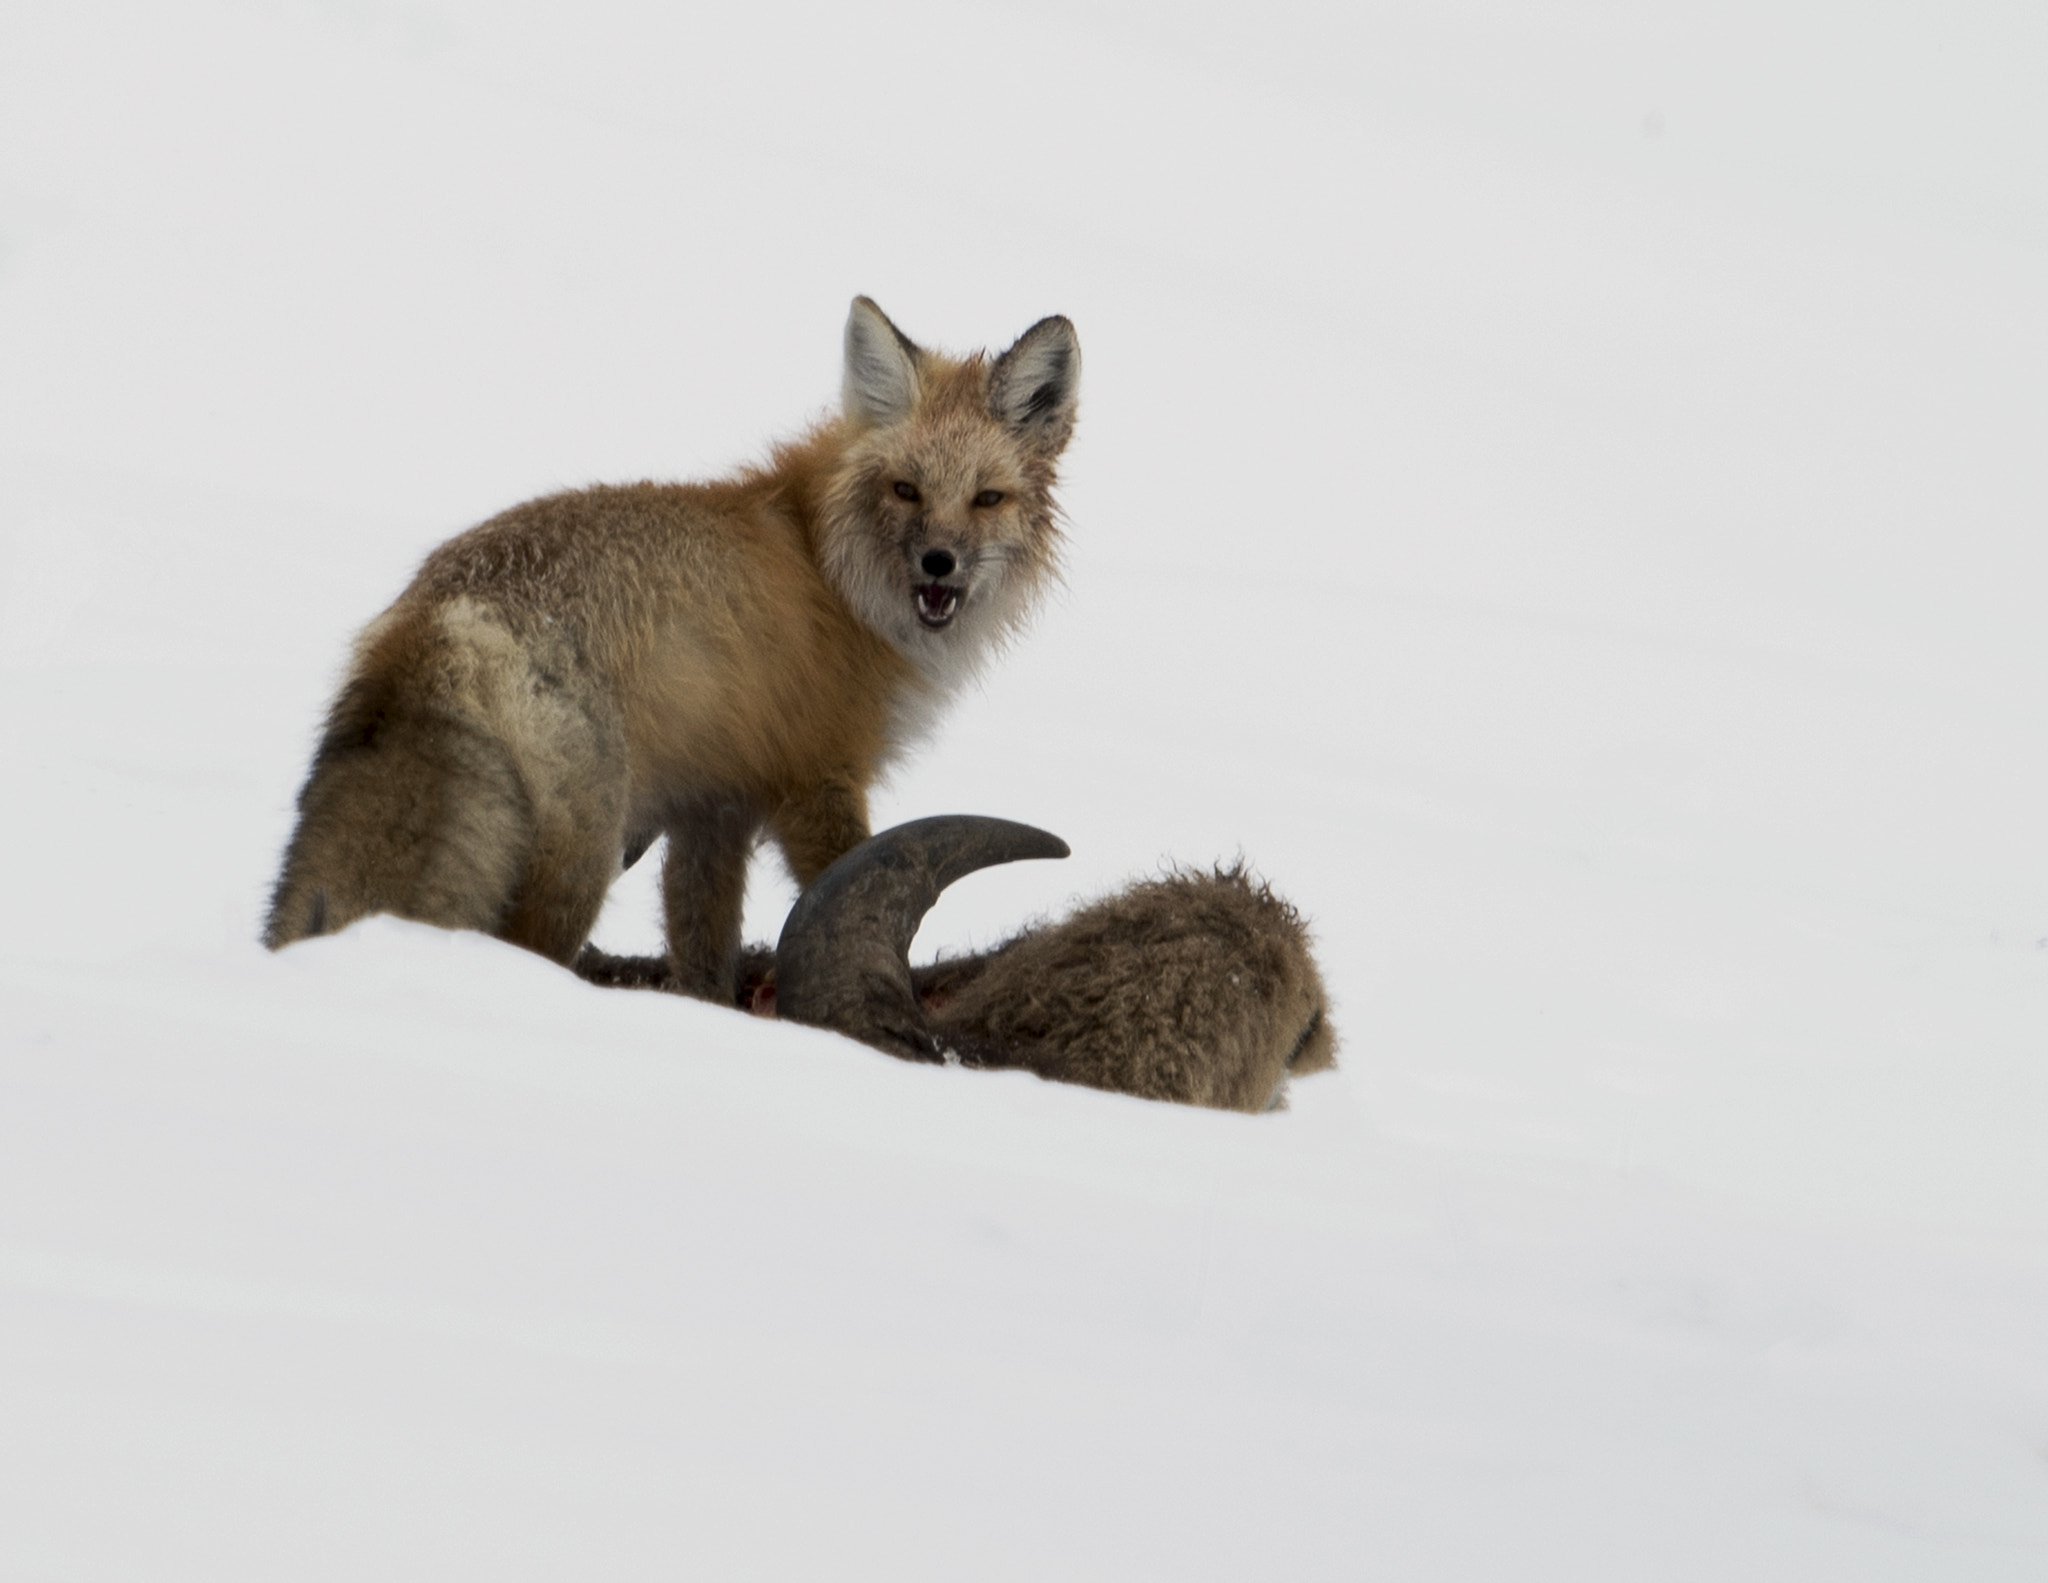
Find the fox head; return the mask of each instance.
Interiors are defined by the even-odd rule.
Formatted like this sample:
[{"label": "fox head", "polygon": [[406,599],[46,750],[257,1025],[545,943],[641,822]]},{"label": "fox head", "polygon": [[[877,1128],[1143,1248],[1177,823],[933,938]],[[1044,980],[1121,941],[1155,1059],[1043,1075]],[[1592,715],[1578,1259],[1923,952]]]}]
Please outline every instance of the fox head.
[{"label": "fox head", "polygon": [[1041,589],[1057,576],[1056,463],[1073,433],[1081,358],[1074,327],[1062,316],[1043,318],[993,361],[980,353],[960,360],[919,348],[866,297],[854,299],[845,332],[841,459],[828,490],[819,546],[823,568],[859,618],[939,682],[970,673],[1024,618]]}]

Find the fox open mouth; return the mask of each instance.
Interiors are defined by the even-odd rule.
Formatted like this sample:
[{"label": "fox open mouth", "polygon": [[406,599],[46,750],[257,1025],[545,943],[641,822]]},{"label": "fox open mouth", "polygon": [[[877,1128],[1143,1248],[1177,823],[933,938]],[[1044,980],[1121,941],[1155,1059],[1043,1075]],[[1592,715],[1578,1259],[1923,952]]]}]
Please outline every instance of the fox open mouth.
[{"label": "fox open mouth", "polygon": [[937,581],[919,586],[916,590],[917,615],[926,628],[937,629],[947,626],[957,613],[961,600],[961,590]]}]

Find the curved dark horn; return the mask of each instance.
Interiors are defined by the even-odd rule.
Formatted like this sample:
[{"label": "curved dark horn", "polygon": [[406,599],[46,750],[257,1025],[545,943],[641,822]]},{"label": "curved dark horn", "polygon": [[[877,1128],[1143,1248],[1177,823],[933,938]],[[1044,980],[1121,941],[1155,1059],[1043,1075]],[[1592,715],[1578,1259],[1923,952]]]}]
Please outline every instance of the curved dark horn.
[{"label": "curved dark horn", "polygon": [[911,981],[907,952],[924,916],[947,885],[979,869],[1028,858],[1065,858],[1071,849],[1055,835],[1024,824],[984,816],[948,815],[910,821],[872,837],[838,859],[802,894],[786,920],[776,951],[776,1010],[781,1017],[842,1032],[895,1054],[923,1061],[943,1060],[943,1046],[931,1033]]}]

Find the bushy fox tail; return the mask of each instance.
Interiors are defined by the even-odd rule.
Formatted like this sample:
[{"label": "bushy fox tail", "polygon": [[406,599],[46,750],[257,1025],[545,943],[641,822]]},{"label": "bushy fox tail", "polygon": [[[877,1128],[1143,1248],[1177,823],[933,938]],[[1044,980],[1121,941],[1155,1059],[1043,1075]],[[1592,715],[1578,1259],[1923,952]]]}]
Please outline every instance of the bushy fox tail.
[{"label": "bushy fox tail", "polygon": [[497,933],[514,902],[534,833],[534,815],[516,766],[504,745],[482,729],[454,715],[401,700],[390,686],[359,679],[338,700],[299,801],[300,817],[273,894],[262,943],[274,950],[299,939],[335,931],[372,912],[387,912],[442,926]]}]

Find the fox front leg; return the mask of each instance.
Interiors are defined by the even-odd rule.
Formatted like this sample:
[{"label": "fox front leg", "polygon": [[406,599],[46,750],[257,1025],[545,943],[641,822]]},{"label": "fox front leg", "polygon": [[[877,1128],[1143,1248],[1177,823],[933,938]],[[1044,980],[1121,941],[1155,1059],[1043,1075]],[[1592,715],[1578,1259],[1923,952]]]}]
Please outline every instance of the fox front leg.
[{"label": "fox front leg", "polygon": [[741,801],[706,797],[683,802],[670,814],[662,879],[663,905],[673,989],[729,1005],[735,999],[747,863],[759,828],[759,816]]},{"label": "fox front leg", "polygon": [[791,796],[771,816],[768,823],[800,890],[807,889],[829,865],[870,836],[864,787],[850,777],[825,781]]}]

